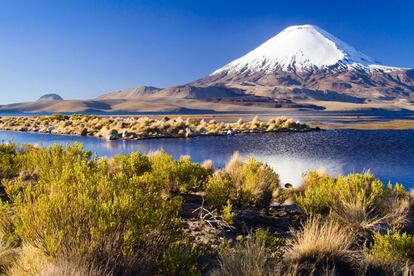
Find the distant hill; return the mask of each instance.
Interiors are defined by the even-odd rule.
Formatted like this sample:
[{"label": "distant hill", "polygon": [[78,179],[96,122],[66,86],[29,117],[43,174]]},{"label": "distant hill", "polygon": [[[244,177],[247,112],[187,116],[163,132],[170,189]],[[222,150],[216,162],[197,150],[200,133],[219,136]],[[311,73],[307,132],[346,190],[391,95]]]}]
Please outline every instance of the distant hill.
[{"label": "distant hill", "polygon": [[166,88],[159,88],[148,86],[144,86],[107,93],[98,97],[98,100],[118,99],[127,100],[134,99],[138,99],[144,97],[173,97],[177,98],[198,99],[212,98],[223,97],[238,97],[244,94],[236,89],[231,89],[224,87],[217,86],[207,87],[200,87],[188,85],[182,85]]},{"label": "distant hill", "polygon": [[161,90],[161,88],[154,87],[150,86],[142,86],[138,87],[129,89],[121,90],[104,94],[98,97],[97,99],[101,100],[114,99],[135,99],[140,97],[151,96],[152,96],[157,92]]},{"label": "distant hill", "polygon": [[37,100],[39,101],[62,101],[63,99],[60,95],[56,94],[52,94],[54,93],[50,94],[46,94],[42,96]]}]

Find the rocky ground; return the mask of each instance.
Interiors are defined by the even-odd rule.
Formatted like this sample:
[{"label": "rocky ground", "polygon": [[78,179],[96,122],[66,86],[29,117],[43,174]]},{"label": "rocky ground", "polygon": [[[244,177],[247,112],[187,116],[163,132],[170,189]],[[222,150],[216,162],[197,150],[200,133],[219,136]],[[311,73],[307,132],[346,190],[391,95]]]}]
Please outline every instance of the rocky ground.
[{"label": "rocky ground", "polygon": [[296,204],[279,204],[275,203],[268,208],[264,209],[251,208],[234,210],[234,222],[230,225],[224,223],[220,217],[216,215],[216,210],[205,203],[202,192],[194,194],[182,194],[183,200],[181,215],[184,230],[186,234],[197,247],[204,249],[205,254],[200,261],[205,264],[208,270],[218,266],[216,253],[226,247],[229,243],[234,245],[237,242],[244,239],[249,235],[260,229],[265,229],[277,237],[284,238],[289,238],[294,230],[300,229],[301,224],[306,218],[303,212],[298,208]]},{"label": "rocky ground", "polygon": [[115,140],[119,139],[128,140],[133,140],[151,138],[176,137],[191,137],[207,135],[231,135],[244,133],[261,132],[294,131],[306,131],[315,130],[319,128],[312,128],[307,125],[283,116],[269,119],[265,122],[261,121],[258,116],[254,117],[251,121],[245,122],[241,119],[235,122],[219,122],[213,119],[209,120],[189,118],[185,119],[181,117],[172,118],[166,117],[158,119],[146,117],[104,117],[81,115],[63,116],[65,115],[51,115],[53,116],[24,117],[20,116],[6,117],[0,117],[0,130],[31,132],[69,135],[90,136],[104,138],[108,140]]}]

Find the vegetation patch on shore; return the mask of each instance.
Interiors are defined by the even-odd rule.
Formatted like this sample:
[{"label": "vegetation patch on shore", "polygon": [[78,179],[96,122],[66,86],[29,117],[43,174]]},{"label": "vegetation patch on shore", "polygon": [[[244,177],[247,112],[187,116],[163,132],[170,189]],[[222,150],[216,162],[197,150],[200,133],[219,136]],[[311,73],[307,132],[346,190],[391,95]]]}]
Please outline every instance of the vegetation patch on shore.
[{"label": "vegetation patch on shore", "polygon": [[109,140],[113,140],[122,139],[126,140],[152,138],[173,137],[191,137],[207,135],[230,135],[243,133],[262,132],[293,131],[308,131],[313,129],[307,125],[283,116],[270,119],[266,122],[261,121],[258,116],[254,117],[251,121],[245,122],[241,119],[236,122],[230,123],[218,122],[213,119],[206,121],[203,119],[195,119],[178,117],[174,118],[165,117],[159,120],[147,117],[100,117],[92,115],[74,115],[68,116],[58,115],[35,117],[0,117],[0,130],[46,133],[102,137]]},{"label": "vegetation patch on shore", "polygon": [[244,160],[235,154],[224,169],[216,169],[211,161],[195,164],[188,155],[176,160],[162,151],[144,155],[137,153],[106,158],[99,158],[84,150],[81,144],[69,145],[65,148],[57,145],[47,148],[0,143],[0,273],[9,275],[275,275],[411,275],[414,270],[414,195],[398,184],[386,185],[369,173],[333,177],[315,172],[307,173],[299,187],[282,188],[278,174],[269,166],[252,158]]}]

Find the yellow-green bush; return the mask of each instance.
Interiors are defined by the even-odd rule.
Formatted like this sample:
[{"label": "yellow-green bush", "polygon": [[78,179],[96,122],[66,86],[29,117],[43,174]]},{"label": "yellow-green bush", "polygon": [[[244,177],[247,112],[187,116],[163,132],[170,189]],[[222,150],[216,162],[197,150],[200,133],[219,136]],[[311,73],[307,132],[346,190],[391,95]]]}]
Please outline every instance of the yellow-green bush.
[{"label": "yellow-green bush", "polygon": [[205,194],[208,202],[211,206],[216,207],[224,206],[229,199],[233,200],[235,196],[235,188],[233,184],[230,179],[224,178],[217,175],[214,175],[209,178],[205,188]]},{"label": "yellow-green bush", "polygon": [[166,249],[159,263],[159,271],[161,275],[181,275],[189,276],[202,275],[198,268],[197,265],[198,260],[203,256],[203,253],[194,246],[196,245],[186,244],[173,243]]},{"label": "yellow-green bush", "polygon": [[268,229],[260,228],[255,231],[254,236],[256,240],[257,243],[261,244],[276,256],[280,258],[283,254],[282,250],[281,249],[286,243],[284,239],[277,237],[271,233],[270,233]]},{"label": "yellow-green bush", "polygon": [[405,264],[406,262],[413,263],[414,261],[414,236],[410,235],[406,233],[394,232],[388,231],[387,234],[383,235],[379,233],[376,233],[373,238],[373,242],[371,251],[368,257],[373,260],[378,262],[395,263],[400,263]]},{"label": "yellow-green bush", "polygon": [[222,213],[222,220],[229,225],[233,225],[234,221],[235,214],[233,211],[233,207],[230,200],[228,198],[227,203],[223,208]]},{"label": "yellow-green bush", "polygon": [[16,158],[17,152],[17,150],[16,145],[12,144],[0,144],[0,183],[2,178],[10,178],[14,176],[18,173],[18,162]]},{"label": "yellow-green bush", "polygon": [[270,204],[274,193],[279,187],[279,176],[267,165],[250,157],[246,162],[242,162],[237,156],[232,158],[224,170],[220,171],[210,178],[205,189],[207,199],[209,203],[216,206],[225,204],[228,199],[239,206],[244,207],[252,206],[259,207],[265,207]]},{"label": "yellow-green bush", "polygon": [[32,245],[40,249],[47,255],[54,258],[64,255],[80,256],[96,263],[110,265],[112,270],[128,272],[152,270],[166,248],[180,237],[181,229],[179,214],[181,203],[180,198],[166,198],[162,197],[163,183],[149,172],[133,174],[122,171],[114,174],[109,174],[107,161],[89,157],[90,153],[84,151],[79,144],[66,149],[56,146],[46,149],[34,149],[24,155],[25,166],[28,171],[37,176],[28,182],[19,178],[3,182],[11,202],[1,202],[0,224],[6,233],[8,240]]},{"label": "yellow-green bush", "polygon": [[383,213],[387,208],[390,199],[397,198],[405,196],[404,187],[398,184],[394,188],[390,184],[387,188],[380,180],[375,178],[371,173],[357,174],[350,174],[347,176],[340,176],[336,179],[329,176],[318,175],[317,173],[311,172],[305,178],[305,191],[297,196],[297,202],[300,208],[306,213],[311,214],[326,214],[341,204],[358,202],[362,207],[371,212]]},{"label": "yellow-green bush", "polygon": [[212,172],[210,169],[204,167],[197,163],[192,162],[190,158],[182,158],[179,160],[175,160],[169,155],[162,151],[151,154],[149,158],[151,165],[151,172],[159,181],[164,183],[169,192],[178,192],[197,191],[203,189],[204,186]]},{"label": "yellow-green bush", "polygon": [[132,177],[134,175],[141,175],[147,172],[151,172],[151,165],[150,161],[148,157],[137,152],[129,155],[121,154],[114,156],[109,162],[110,169],[111,173],[116,173],[121,172],[125,173],[128,177]]},{"label": "yellow-green bush", "polygon": [[234,182],[235,182],[239,201],[244,205],[267,206],[271,203],[273,192],[280,187],[279,176],[267,165],[250,157],[246,163],[239,169],[235,175],[230,175]]}]

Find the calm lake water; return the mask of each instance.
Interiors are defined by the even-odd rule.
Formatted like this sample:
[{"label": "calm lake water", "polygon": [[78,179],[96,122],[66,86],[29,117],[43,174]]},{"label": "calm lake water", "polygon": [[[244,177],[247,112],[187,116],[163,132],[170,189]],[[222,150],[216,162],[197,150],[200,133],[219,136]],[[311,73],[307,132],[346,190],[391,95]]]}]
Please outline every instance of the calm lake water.
[{"label": "calm lake water", "polygon": [[289,182],[295,184],[299,183],[303,172],[320,169],[325,170],[332,175],[344,174],[369,170],[384,181],[400,182],[408,187],[414,187],[414,130],[403,130],[399,131],[391,130],[365,131],[353,130],[328,130],[319,132],[254,134],[225,137],[201,137],[189,139],[165,139],[133,141],[108,141],[96,138],[12,132],[0,131],[0,142],[12,141],[19,144],[26,143],[46,146],[57,143],[64,145],[70,143],[79,142],[83,143],[85,148],[100,156],[110,156],[120,153],[129,153],[137,151],[142,153],[146,153],[162,149],[177,158],[181,155],[190,155],[194,161],[199,162],[208,159],[212,159],[217,167],[223,166],[230,158],[234,151],[238,151],[242,157],[253,156],[258,159],[266,162],[278,172],[283,183]]}]

